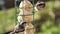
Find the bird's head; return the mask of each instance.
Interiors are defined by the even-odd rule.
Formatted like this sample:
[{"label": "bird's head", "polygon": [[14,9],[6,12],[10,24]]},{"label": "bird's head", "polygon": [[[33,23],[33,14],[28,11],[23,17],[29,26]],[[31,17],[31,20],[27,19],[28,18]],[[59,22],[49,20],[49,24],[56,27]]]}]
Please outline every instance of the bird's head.
[{"label": "bird's head", "polygon": [[36,5],[35,6],[35,10],[37,11],[42,10],[45,6],[45,2],[41,1],[37,1]]}]

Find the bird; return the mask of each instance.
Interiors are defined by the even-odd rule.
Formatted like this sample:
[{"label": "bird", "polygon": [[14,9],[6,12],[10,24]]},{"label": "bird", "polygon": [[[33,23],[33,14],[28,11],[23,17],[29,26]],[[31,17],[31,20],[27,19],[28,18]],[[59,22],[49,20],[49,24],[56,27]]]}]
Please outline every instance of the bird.
[{"label": "bird", "polygon": [[37,1],[37,3],[36,3],[34,8],[36,12],[37,11],[42,10],[45,6],[45,2],[41,1]]}]

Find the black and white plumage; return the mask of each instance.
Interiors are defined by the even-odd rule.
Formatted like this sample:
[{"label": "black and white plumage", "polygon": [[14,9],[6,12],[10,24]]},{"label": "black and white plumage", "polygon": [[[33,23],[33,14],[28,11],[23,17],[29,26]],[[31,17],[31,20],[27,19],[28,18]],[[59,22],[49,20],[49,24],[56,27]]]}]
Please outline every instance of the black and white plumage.
[{"label": "black and white plumage", "polygon": [[21,22],[21,23],[16,25],[14,29],[15,32],[21,32],[25,30],[25,26],[26,22]]},{"label": "black and white plumage", "polygon": [[12,31],[8,34],[13,34],[21,32],[24,32],[25,30],[25,26],[26,22],[21,22],[21,23],[16,25],[13,31]]},{"label": "black and white plumage", "polygon": [[45,6],[45,2],[41,1],[37,1],[37,3],[35,5],[34,9],[37,11],[43,9]]},{"label": "black and white plumage", "polygon": [[13,30],[8,32],[2,34],[15,34],[21,32],[21,33],[25,31],[25,24],[28,22],[21,22],[21,23],[16,25]]}]

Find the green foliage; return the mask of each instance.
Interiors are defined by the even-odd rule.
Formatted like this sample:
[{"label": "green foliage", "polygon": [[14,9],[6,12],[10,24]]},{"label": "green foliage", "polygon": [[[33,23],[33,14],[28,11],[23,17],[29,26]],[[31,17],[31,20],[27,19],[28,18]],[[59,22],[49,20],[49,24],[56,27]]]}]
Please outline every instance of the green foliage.
[{"label": "green foliage", "polygon": [[48,20],[49,21],[47,21],[43,24],[42,25],[40,29],[43,31],[37,34],[60,34],[60,24],[56,26],[52,24],[52,22]]},{"label": "green foliage", "polygon": [[7,31],[12,29],[15,23],[14,22],[14,9],[12,8],[10,9],[8,9],[7,12],[4,12],[0,10],[0,33],[7,32]]},{"label": "green foliage", "polygon": [[[41,28],[40,28],[42,31],[36,34],[60,34],[60,24],[57,25],[53,25],[53,22],[50,21],[50,18],[48,18],[46,22],[45,22],[41,25]],[[50,8],[49,9],[52,9],[51,11],[53,11],[53,8],[54,8],[54,1],[46,2],[46,9]],[[42,16],[43,14],[41,14],[41,12],[40,13]],[[54,10],[56,10],[54,9]],[[59,9],[59,8],[58,8]],[[60,11],[60,10],[59,10]],[[60,22],[59,23],[60,23]]]},{"label": "green foliage", "polygon": [[[10,8],[12,9],[8,9],[8,11],[4,14],[5,13],[0,10],[0,34],[1,34],[10,30],[13,29],[13,28],[15,24],[14,19],[15,19],[14,16],[14,8]],[[43,31],[36,34],[60,34],[60,24],[56,26],[51,23],[54,23],[50,21],[50,18],[48,18],[47,21],[42,24],[40,29]],[[51,9],[53,9],[54,5],[54,1],[49,1],[51,2],[46,2],[46,9],[50,8]],[[38,23],[37,20],[41,18],[41,15],[42,17],[45,13],[44,11],[43,15],[40,11],[39,13],[36,13],[39,15],[35,15],[35,19],[36,21],[37,23],[36,24]],[[53,10],[51,10],[51,11],[52,11]],[[41,24],[39,24],[39,25],[40,25]],[[38,25],[36,25],[36,26],[37,26]]]}]

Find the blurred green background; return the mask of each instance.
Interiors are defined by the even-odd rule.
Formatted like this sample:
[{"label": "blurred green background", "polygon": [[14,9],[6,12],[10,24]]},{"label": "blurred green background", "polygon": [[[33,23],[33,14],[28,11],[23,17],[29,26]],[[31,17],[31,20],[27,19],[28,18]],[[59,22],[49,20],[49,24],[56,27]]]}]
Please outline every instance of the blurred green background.
[{"label": "blurred green background", "polygon": [[[60,34],[60,4],[59,3],[60,3],[60,1],[57,1],[57,0],[53,1],[51,0],[51,1],[46,1],[46,8],[45,9],[43,9],[44,12],[43,13],[40,11],[38,13],[36,13],[36,15],[34,15],[35,18],[34,18],[35,23],[32,23],[32,24],[35,24],[35,27],[36,27],[36,34]],[[15,25],[15,12],[14,12],[15,11],[15,8],[11,8],[6,10],[6,11],[0,10],[0,34],[4,33],[4,32],[7,32],[13,29]],[[53,11],[56,17],[55,21],[56,20],[56,24],[53,24],[53,22],[51,21],[51,17],[49,15],[45,13],[45,11],[49,11],[48,9],[50,9],[50,11]],[[17,13],[19,12],[19,9],[17,9],[18,10]],[[46,17],[47,15],[48,17]],[[46,15],[45,14],[46,14]],[[45,16],[44,15],[45,15]],[[44,20],[45,19],[45,20]]]}]

